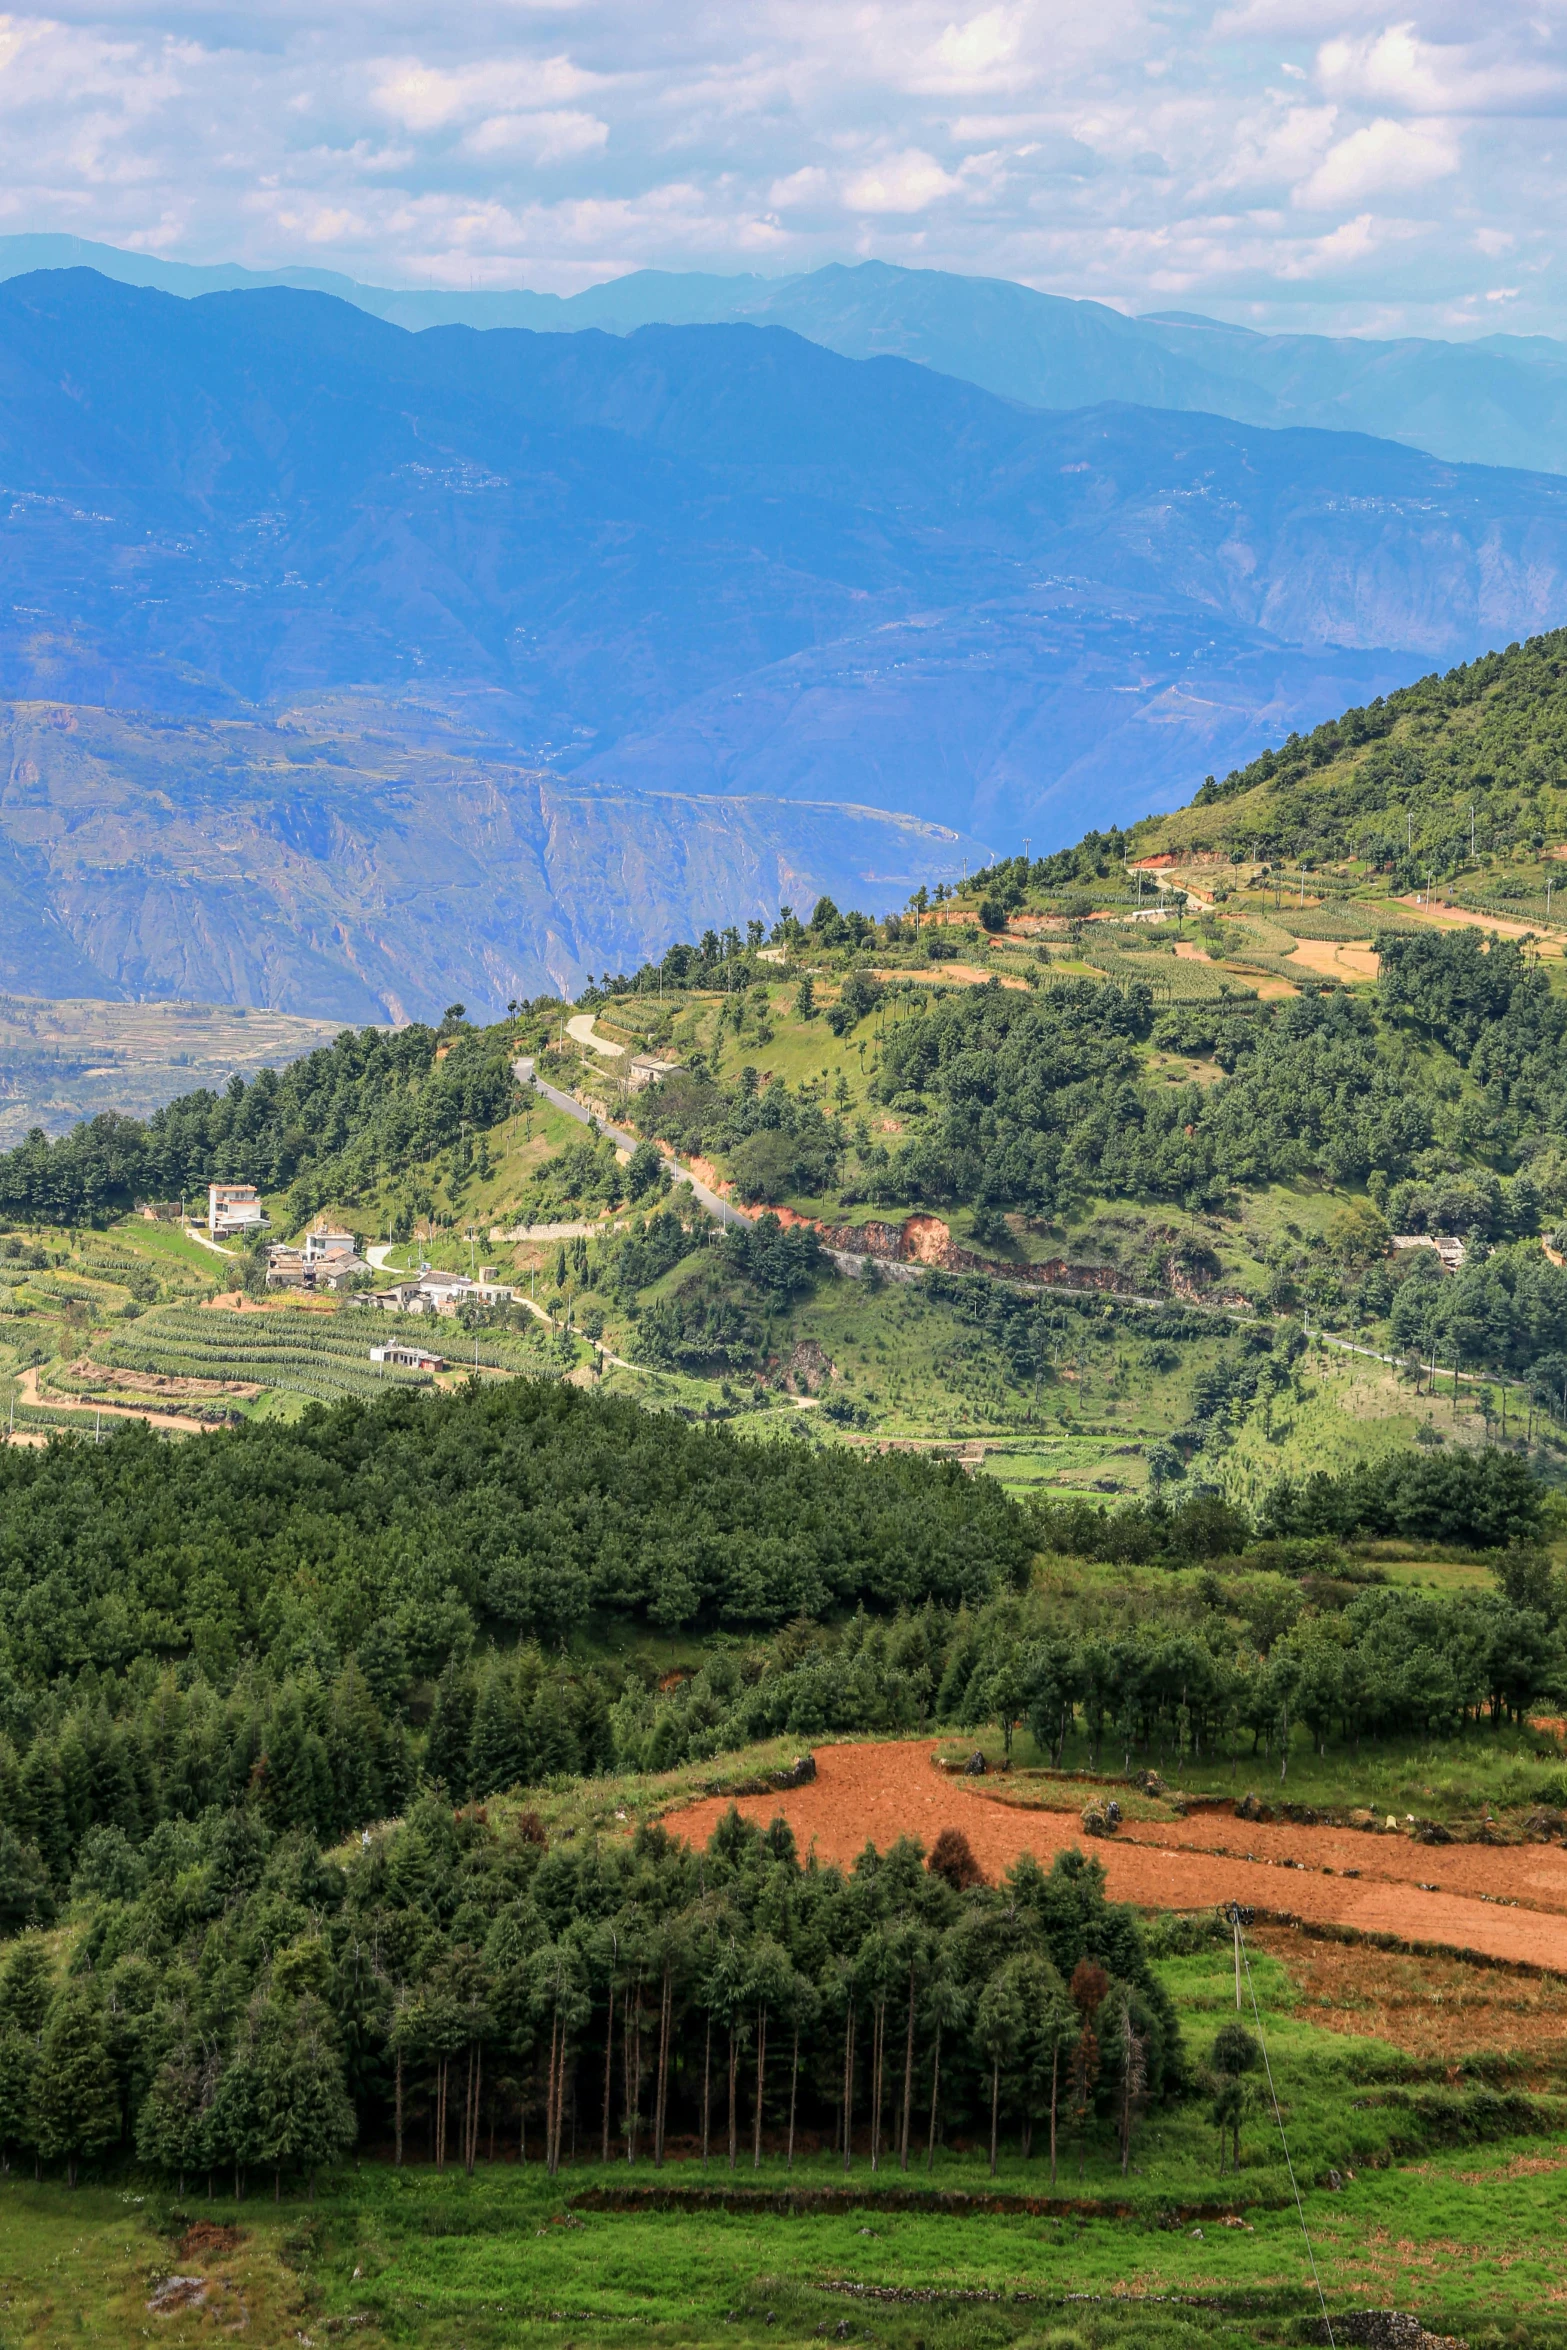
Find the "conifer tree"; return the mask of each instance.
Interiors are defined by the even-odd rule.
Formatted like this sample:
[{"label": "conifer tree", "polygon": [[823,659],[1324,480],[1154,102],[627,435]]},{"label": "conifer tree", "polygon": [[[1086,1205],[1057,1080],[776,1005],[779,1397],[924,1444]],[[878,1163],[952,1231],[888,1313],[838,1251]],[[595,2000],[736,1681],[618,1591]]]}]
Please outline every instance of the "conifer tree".
[{"label": "conifer tree", "polygon": [[13,2023],[0,2023],[0,2173],[8,2172],[10,2149],[30,2145],[34,2087],[38,2055],[36,2040]]},{"label": "conifer tree", "polygon": [[89,1986],[72,1982],[57,1995],[45,2026],[34,2083],[32,2127],[39,2154],[46,2160],[64,2159],[69,2186],[75,2187],[80,2160],[98,2152],[117,2137],[120,2125],[119,2103],[103,2014]]},{"label": "conifer tree", "polygon": [[0,1980],[0,2023],[10,2024],[34,2039],[43,2029],[54,1993],[54,1966],[44,1942],[29,1937],[15,1946]]}]

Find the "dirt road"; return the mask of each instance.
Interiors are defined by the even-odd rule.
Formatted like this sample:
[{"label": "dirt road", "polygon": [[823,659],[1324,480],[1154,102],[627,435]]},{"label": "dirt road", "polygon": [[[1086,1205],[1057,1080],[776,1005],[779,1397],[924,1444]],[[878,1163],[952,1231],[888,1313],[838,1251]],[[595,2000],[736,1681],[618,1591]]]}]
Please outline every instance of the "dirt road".
[{"label": "dirt road", "polygon": [[[762,1824],[781,1813],[789,1820],[803,1854],[813,1843],[821,1860],[850,1863],[869,1840],[884,1849],[901,1835],[916,1835],[927,1847],[947,1824],[960,1826],[993,1881],[1025,1850],[1047,1865],[1056,1852],[1076,1843],[1105,1863],[1110,1896],[1145,1907],[1187,1911],[1234,1901],[1251,1907],[1567,1971],[1567,1852],[1558,1847],[1423,1846],[1407,1836],[1248,1823],[1220,1810],[1168,1823],[1134,1823],[1112,1839],[1086,1840],[1077,1809],[1029,1810],[987,1794],[985,1782],[949,1778],[932,1767],[933,1741],[816,1747],[818,1778],[810,1786],[741,1801],[740,1810]],[[672,1829],[703,1845],[729,1804],[710,1797],[669,1816]]]}]

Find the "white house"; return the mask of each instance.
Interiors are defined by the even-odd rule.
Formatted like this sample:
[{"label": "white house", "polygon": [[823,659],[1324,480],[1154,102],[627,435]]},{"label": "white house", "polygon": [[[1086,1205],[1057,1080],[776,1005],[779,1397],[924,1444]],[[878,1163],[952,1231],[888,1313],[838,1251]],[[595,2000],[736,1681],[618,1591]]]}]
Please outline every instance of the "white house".
[{"label": "white house", "polygon": [[319,1265],[329,1260],[350,1258],[356,1255],[355,1237],[352,1233],[338,1228],[322,1226],[307,1232],[304,1245],[304,1256],[308,1263]]},{"label": "white house", "polygon": [[256,1234],[264,1225],[266,1220],[257,1189],[249,1185],[211,1183],[208,1187],[208,1229],[210,1238],[241,1237]]}]

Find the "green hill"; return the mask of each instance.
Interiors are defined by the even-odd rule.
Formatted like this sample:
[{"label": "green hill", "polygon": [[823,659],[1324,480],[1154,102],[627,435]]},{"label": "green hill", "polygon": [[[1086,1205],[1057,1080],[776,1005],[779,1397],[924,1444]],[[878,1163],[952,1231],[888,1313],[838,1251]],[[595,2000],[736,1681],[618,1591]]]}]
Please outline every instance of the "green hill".
[{"label": "green hill", "polygon": [[1220,780],[1210,778],[1185,810],[1136,829],[1133,854],[1216,855],[1331,872],[1335,881],[1391,893],[1461,883],[1465,903],[1543,921],[1554,859],[1567,825],[1567,631],[1557,631],[1412,685],[1283,744]]},{"label": "green hill", "polygon": [[[1038,860],[1012,860],[879,918],[833,906],[687,944],[587,992],[572,1027],[553,998],[478,1030],[455,1007],[442,1027],[351,1033],[280,1071],[183,1098],[145,1121],[105,1116],[0,1158],[2,1364],[22,1419],[157,1397],[195,1417],[293,1414],[308,1400],[396,1382],[369,1364],[364,1312],[192,1315],[204,1287],[261,1282],[260,1265],[220,1259],[130,1215],[139,1199],[192,1196],[212,1174],[259,1184],[279,1238],[326,1214],[382,1245],[389,1264],[495,1265],[528,1299],[465,1314],[441,1350],[491,1374],[564,1373],[765,1434],[994,1447],[1007,1479],[1140,1487],[1150,1470],[1253,1496],[1278,1467],[1335,1466],[1420,1436],[1461,1442],[1522,1423],[1548,1461],[1567,1380],[1567,1279],[1554,1238],[1567,1219],[1561,1080],[1567,1017],[1559,939],[1542,917],[1567,814],[1557,775],[1567,635],[1533,641],[1354,713],[1206,788],[1187,811]],[[809,1219],[817,1241],[717,1232],[669,1178],[668,1157],[692,1158],[740,1204]],[[523,1052],[545,1080],[639,1142],[634,1154],[515,1080]],[[1485,909],[1539,902],[1537,936],[1489,934]],[[632,1055],[651,1049],[675,1070],[641,1093],[627,1083]],[[1461,1240],[1458,1274],[1391,1235]],[[1446,909],[1407,902],[1438,867]],[[1299,1347],[1304,1327],[1348,1343]]]}]

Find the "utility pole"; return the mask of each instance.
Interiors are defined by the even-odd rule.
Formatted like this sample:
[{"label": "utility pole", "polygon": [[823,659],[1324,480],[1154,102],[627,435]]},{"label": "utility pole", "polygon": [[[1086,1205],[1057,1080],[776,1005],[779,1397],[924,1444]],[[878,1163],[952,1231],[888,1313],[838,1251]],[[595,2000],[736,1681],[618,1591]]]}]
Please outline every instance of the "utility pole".
[{"label": "utility pole", "polygon": [[1476,834],[1475,830],[1476,822],[1475,804],[1471,803],[1470,815],[1471,825],[1471,864],[1477,862],[1475,844]]}]

